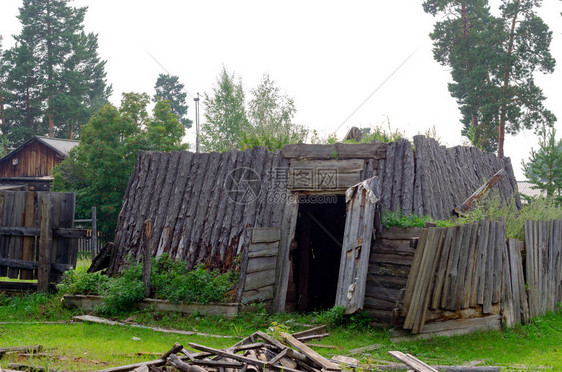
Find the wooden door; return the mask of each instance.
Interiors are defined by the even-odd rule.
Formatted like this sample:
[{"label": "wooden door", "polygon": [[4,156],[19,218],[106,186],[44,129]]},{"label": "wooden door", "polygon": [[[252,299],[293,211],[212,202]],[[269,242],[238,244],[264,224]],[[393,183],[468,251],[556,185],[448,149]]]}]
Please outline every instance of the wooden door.
[{"label": "wooden door", "polygon": [[344,306],[347,313],[352,313],[363,308],[371,242],[373,238],[374,221],[380,197],[377,177],[372,177],[346,190],[346,221],[343,242],[335,304]]}]

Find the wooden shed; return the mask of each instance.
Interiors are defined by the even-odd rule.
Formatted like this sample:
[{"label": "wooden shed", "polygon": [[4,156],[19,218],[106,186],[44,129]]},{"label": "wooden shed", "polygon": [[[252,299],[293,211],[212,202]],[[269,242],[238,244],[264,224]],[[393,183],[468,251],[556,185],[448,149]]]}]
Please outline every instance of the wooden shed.
[{"label": "wooden shed", "polygon": [[48,190],[52,182],[52,169],[68,156],[70,150],[78,144],[78,141],[63,139],[58,139],[47,137],[34,136],[0,160],[0,185],[23,185],[30,190]]},{"label": "wooden shed", "polygon": [[[440,219],[450,217],[454,209],[501,168],[508,174],[496,187],[502,199],[510,198],[517,189],[510,161],[469,147],[447,148],[424,136],[415,136],[413,145],[405,139],[392,143],[309,145],[286,145],[282,151],[270,152],[263,148],[222,153],[158,152],[142,152],[127,189],[112,249],[109,272],[118,273],[128,255],[138,258],[142,256],[142,247],[148,243],[154,257],[167,252],[173,258],[186,260],[191,267],[203,262],[208,268],[240,270],[237,302],[265,301],[274,311],[323,309],[340,303],[350,311],[363,308],[379,317],[391,317],[386,305],[405,283],[415,248],[410,247],[413,236],[384,235],[377,217],[384,209],[431,216]],[[150,217],[153,228],[150,241],[144,241],[143,222]],[[407,271],[394,277],[388,273],[393,264],[396,272]]]}]

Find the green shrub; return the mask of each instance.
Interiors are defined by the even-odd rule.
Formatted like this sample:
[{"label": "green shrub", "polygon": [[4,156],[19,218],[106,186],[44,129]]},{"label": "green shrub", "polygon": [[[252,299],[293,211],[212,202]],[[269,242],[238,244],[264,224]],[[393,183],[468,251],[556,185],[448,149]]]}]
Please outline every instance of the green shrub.
[{"label": "green shrub", "polygon": [[87,273],[87,269],[84,267],[78,267],[75,269],[66,271],[63,276],[61,283],[57,285],[58,291],[62,294],[75,294],[98,295],[102,295],[107,289],[111,280],[109,277],[98,272],[96,273]]},{"label": "green shrub", "polygon": [[[208,271],[203,265],[197,266],[194,270],[188,271],[186,261],[170,259],[169,255],[165,254],[152,259],[151,284],[153,293],[155,298],[165,299],[175,303],[199,303],[220,302],[225,300],[225,298],[238,282],[238,274],[231,272],[221,274],[217,271]],[[68,271],[64,274],[62,283],[57,287],[62,294],[83,294],[102,295],[104,299],[104,306],[99,310],[103,313],[113,315],[130,310],[133,304],[144,298],[145,290],[143,279],[143,264],[128,260],[124,269],[119,277],[108,277],[99,273],[88,274],[85,268],[80,268]]]},{"label": "green shrub", "polygon": [[427,222],[436,222],[438,226],[446,224],[444,221],[433,221],[430,216],[426,216],[420,217],[414,214],[405,214],[401,211],[389,211],[387,210],[382,213],[381,221],[384,228],[395,227],[401,227],[405,228],[412,227],[424,228]]}]

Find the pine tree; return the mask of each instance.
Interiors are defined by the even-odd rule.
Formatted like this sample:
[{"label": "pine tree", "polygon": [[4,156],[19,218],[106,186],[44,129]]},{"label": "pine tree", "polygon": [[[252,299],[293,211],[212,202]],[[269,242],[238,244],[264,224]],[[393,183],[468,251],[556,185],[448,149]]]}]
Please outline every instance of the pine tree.
[{"label": "pine tree", "polygon": [[505,132],[515,134],[523,128],[538,130],[544,124],[551,126],[556,118],[543,104],[545,98],[541,89],[534,83],[534,72],[552,73],[555,62],[550,52],[551,33],[545,23],[536,15],[535,10],[542,2],[538,0],[503,0],[497,17],[491,14],[487,0],[426,0],[423,5],[426,12],[444,19],[438,22],[430,36],[434,42],[434,57],[440,63],[451,68],[453,82],[448,86],[452,96],[457,99],[462,116],[463,134],[469,138],[474,145],[488,151],[498,150],[498,157],[504,157]]},{"label": "pine tree", "polygon": [[528,162],[522,162],[524,172],[525,176],[530,183],[534,185],[533,188],[541,190],[549,197],[560,197],[562,194],[562,141],[556,139],[556,132],[554,128],[548,129],[544,126],[540,132],[539,149],[536,151],[532,148]]},{"label": "pine tree", "polygon": [[176,115],[178,119],[187,130],[192,126],[192,121],[187,116],[188,106],[186,103],[187,94],[184,89],[185,86],[179,80],[178,76],[166,74],[160,74],[157,80],[154,88],[155,92],[153,99],[154,102],[162,101],[166,101],[170,104],[172,113]]},{"label": "pine tree", "polygon": [[106,102],[111,92],[111,88],[106,86],[105,62],[100,60],[97,51],[97,35],[85,33],[83,23],[87,7],[76,8],[69,5],[70,0],[24,0],[18,18],[22,25],[22,31],[15,37],[15,46],[6,53],[6,60],[10,67],[6,83],[7,96],[4,104],[10,108],[10,115],[6,106],[8,125],[13,133],[13,141],[16,145],[21,139],[34,134],[47,134],[71,138],[76,138],[81,125],[86,123],[91,115]]}]

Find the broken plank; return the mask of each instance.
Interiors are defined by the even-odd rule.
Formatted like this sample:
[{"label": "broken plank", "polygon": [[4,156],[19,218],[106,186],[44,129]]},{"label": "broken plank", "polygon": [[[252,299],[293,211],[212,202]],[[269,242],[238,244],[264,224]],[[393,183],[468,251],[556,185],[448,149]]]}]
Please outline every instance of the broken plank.
[{"label": "broken plank", "polygon": [[341,371],[341,369],[335,364],[329,361],[315,351],[310,348],[300,341],[289,334],[284,332],[281,335],[284,341],[293,347],[297,348],[298,350],[316,363],[320,365],[325,369],[329,371]]},{"label": "broken plank", "polygon": [[438,370],[428,365],[416,358],[409,354],[406,354],[399,351],[389,351],[390,355],[404,363],[408,366],[414,369],[414,371],[423,372],[438,372]]}]

